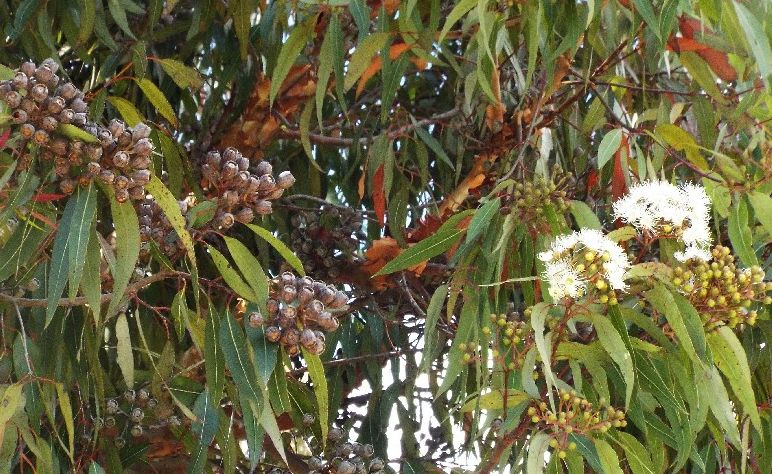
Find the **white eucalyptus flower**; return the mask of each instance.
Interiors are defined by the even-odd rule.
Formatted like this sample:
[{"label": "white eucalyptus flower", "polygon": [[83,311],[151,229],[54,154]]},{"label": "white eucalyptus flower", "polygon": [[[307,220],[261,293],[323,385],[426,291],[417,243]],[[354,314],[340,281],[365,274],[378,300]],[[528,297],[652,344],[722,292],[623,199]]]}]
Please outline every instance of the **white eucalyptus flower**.
[{"label": "white eucalyptus flower", "polygon": [[557,237],[548,251],[541,252],[538,256],[545,264],[544,278],[549,283],[551,296],[556,299],[564,297],[576,298],[584,294],[589,279],[599,280],[596,275],[602,280],[600,288],[605,285],[614,290],[624,290],[627,286],[623,278],[630,265],[628,257],[624,250],[598,230],[586,229],[574,233]]},{"label": "white eucalyptus flower", "polygon": [[685,244],[686,249],[673,255],[682,262],[688,258],[711,259],[709,248],[712,242],[709,223],[711,202],[703,186],[687,183],[676,186],[665,181],[654,180],[633,185],[626,196],[614,203],[613,208],[616,217],[642,231],[647,231],[662,236],[675,236]]}]

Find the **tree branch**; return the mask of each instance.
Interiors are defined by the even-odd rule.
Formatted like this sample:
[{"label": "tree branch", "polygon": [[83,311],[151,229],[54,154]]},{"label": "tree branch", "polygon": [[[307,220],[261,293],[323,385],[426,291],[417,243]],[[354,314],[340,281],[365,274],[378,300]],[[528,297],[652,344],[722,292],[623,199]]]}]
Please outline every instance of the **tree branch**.
[{"label": "tree branch", "polygon": [[[140,280],[128,286],[123,294],[129,294],[134,293],[155,282],[174,276],[180,276],[180,272],[165,270]],[[0,302],[7,302],[20,307],[32,307],[45,308],[48,303],[47,299],[37,299],[16,297],[2,293],[0,293]],[[86,305],[89,301],[84,297],[77,297],[75,298],[62,298],[57,302],[57,306],[62,307],[73,307]],[[102,305],[112,300],[115,295],[112,293],[101,294],[100,301]]]}]

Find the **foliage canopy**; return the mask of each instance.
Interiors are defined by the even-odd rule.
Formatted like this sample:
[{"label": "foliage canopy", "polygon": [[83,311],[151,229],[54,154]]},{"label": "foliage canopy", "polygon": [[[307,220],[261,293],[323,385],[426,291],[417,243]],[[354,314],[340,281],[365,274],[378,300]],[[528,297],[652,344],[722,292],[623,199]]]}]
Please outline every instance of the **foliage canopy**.
[{"label": "foliage canopy", "polygon": [[772,158],[769,133],[772,101],[772,19],[769,2],[736,0],[428,0],[8,1],[0,6],[6,44],[0,56],[0,472],[338,472],[586,472],[767,472],[772,463],[772,323],[770,319],[772,212]]}]

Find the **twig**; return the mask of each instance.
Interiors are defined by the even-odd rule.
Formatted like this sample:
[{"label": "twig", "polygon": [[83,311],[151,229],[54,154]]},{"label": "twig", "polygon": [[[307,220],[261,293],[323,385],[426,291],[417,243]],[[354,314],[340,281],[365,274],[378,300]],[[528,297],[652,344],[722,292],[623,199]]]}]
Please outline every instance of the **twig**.
[{"label": "twig", "polygon": [[[140,280],[128,286],[124,294],[137,292],[144,287],[158,281],[174,276],[186,276],[183,273],[174,271],[165,270]],[[36,299],[16,297],[2,293],[0,293],[0,302],[6,302],[11,303],[18,307],[32,307],[45,308],[48,303],[48,299]],[[87,305],[88,301],[86,297],[77,297],[75,298],[62,298],[58,300],[57,307],[73,307]],[[114,297],[113,293],[101,294],[100,303],[104,304],[110,301]]]},{"label": "twig", "polygon": [[406,276],[404,270],[401,273],[401,278],[399,282],[399,285],[402,290],[407,296],[411,306],[417,313],[417,315],[423,318],[426,318],[426,313],[419,305],[413,296],[412,292],[411,292],[407,282]]},{"label": "twig", "polygon": [[[369,354],[342,359],[337,359],[323,362],[324,367],[334,367],[344,365],[351,365],[368,360],[375,359],[398,357],[404,355],[417,352],[417,349],[401,349],[399,350]],[[305,367],[293,370],[289,373],[295,376],[303,375],[308,369]]]},{"label": "twig", "polygon": [[504,452],[519,439],[523,437],[531,419],[527,416],[524,413],[519,425],[512,431],[503,436],[496,445],[488,460],[478,472],[482,474],[487,474],[493,472],[497,467]]}]

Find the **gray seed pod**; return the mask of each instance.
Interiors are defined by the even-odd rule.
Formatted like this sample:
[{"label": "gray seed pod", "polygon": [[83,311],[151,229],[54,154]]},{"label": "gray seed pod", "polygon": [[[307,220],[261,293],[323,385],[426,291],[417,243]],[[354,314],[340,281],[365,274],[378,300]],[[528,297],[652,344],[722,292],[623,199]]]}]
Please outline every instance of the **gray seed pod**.
[{"label": "gray seed pod", "polygon": [[280,173],[276,180],[276,185],[282,189],[286,189],[290,187],[295,183],[295,179],[293,175],[289,171],[285,171]]}]

